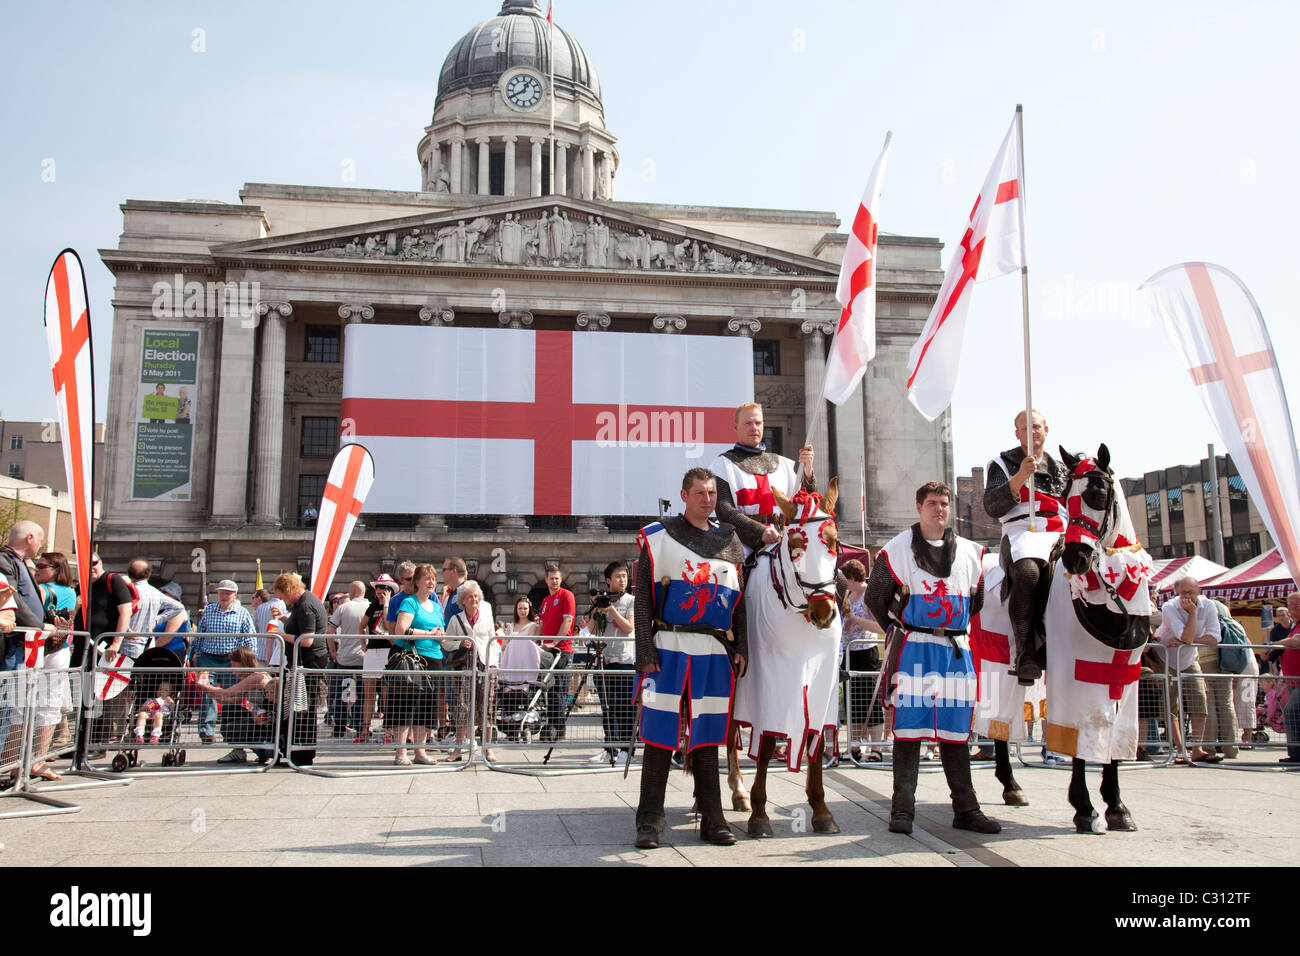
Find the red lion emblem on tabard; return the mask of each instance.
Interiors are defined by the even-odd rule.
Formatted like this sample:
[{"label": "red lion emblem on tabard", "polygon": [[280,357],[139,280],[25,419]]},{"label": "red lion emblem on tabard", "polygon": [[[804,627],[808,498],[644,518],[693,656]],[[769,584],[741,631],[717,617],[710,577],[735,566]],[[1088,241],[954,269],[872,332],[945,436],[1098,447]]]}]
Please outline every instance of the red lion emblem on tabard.
[{"label": "red lion emblem on tabard", "polygon": [[717,576],[712,572],[710,562],[702,562],[693,568],[690,560],[685,561],[686,570],[681,577],[692,588],[686,599],[678,608],[684,610],[694,606],[695,611],[689,622],[694,624],[703,617],[709,604],[717,595]]},{"label": "red lion emblem on tabard", "polygon": [[937,622],[937,626],[947,626],[955,617],[953,602],[945,581],[940,580],[932,586],[929,581],[923,581],[927,594],[925,600],[928,605],[935,606],[934,610],[929,612],[924,616],[928,619],[944,616],[942,621]]}]

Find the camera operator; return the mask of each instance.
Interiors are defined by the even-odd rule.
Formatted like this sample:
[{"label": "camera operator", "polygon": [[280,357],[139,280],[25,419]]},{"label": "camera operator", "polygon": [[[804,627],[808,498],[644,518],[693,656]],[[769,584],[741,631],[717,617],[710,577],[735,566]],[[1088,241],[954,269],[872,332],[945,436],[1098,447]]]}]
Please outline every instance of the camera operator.
[{"label": "camera operator", "polygon": [[[627,590],[629,571],[625,561],[613,561],[603,570],[608,590],[594,592],[589,617],[591,635],[596,638],[617,638],[603,644],[603,669],[621,673],[597,675],[596,684],[602,710],[602,724],[606,742],[618,744],[608,747],[589,758],[592,764],[609,763],[617,760],[621,749],[625,749],[632,733],[636,709],[632,701],[635,688],[635,648],[633,640],[623,640],[634,632],[633,617],[634,598]],[[603,642],[596,641],[599,650]]]}]

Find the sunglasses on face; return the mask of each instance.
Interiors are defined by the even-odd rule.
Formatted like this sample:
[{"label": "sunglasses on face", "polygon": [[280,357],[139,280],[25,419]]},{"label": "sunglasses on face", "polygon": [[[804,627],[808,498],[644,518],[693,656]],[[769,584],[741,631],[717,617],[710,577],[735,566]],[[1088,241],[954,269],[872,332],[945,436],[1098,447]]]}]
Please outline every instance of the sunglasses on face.
[{"label": "sunglasses on face", "polygon": [[52,565],[47,563],[41,563],[39,562],[34,565],[36,569],[40,570],[44,569],[48,569],[52,567]]}]

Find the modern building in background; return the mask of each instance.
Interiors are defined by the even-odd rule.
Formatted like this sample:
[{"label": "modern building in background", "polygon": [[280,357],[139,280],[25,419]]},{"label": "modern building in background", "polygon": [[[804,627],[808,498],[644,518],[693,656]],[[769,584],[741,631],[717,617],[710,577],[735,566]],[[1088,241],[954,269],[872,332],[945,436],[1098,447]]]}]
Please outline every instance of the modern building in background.
[{"label": "modern building in background", "polygon": [[[740,336],[752,341],[754,398],[765,406],[768,446],[793,456],[820,396],[828,346],[841,314],[834,293],[847,237],[833,212],[618,202],[615,197],[619,158],[594,64],[573,36],[556,24],[553,94],[545,12],[532,0],[511,0],[452,44],[442,66],[430,123],[412,131],[414,191],[246,183],[236,203],[127,199],[119,245],[99,253],[116,278],[102,551],[111,563],[141,552],[161,563],[161,574],[195,583],[195,549],[202,549],[209,573],[250,585],[254,558],[268,571],[310,568],[313,530],[300,520],[307,505],[319,502],[330,461],[349,431],[342,410],[347,332],[368,325],[671,335]],[[946,415],[929,424],[906,402],[906,361],[942,282],[939,240],[880,234],[877,264],[877,355],[859,392],[844,406],[827,408],[814,435],[820,480],[839,474],[842,536],[857,541],[863,529],[858,456],[865,456],[867,540],[874,547],[914,522],[913,489],[928,478],[954,473]],[[580,598],[606,561],[633,555],[636,528],[657,511],[657,498],[634,515],[363,513],[337,577],[364,577],[406,558],[466,557],[494,605],[541,580],[543,560],[559,558]],[[754,150],[812,170],[816,152],[791,151],[788,133],[772,131],[772,143],[709,143],[704,151],[745,163]],[[554,451],[520,440],[517,466]],[[421,420],[415,434],[437,436],[445,422]],[[429,376],[455,373],[431,355]],[[471,5],[438,7],[439,22]],[[845,182],[845,197],[858,197],[862,182]],[[554,94],[555,140],[548,134]],[[362,370],[380,381],[386,368]],[[676,503],[676,486],[659,495]],[[405,477],[381,473],[376,483]]]},{"label": "modern building in background", "polygon": [[[0,476],[37,486],[44,486],[59,492],[67,492],[66,470],[63,458],[60,427],[57,421],[49,420],[41,422],[0,420]],[[105,438],[105,424],[97,423],[94,428],[95,453],[98,460],[104,462]],[[101,466],[96,472],[94,484],[94,498],[99,501],[104,485],[104,470]]]}]

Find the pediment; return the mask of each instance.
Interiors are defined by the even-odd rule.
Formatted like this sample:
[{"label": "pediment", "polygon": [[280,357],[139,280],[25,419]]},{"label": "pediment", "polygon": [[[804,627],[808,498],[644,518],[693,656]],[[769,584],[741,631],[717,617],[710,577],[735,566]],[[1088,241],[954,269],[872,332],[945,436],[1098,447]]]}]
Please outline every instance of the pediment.
[{"label": "pediment", "polygon": [[565,197],[537,197],[496,202],[414,216],[214,246],[211,251],[215,257],[245,260],[304,256],[316,264],[336,259],[354,266],[366,263],[423,265],[433,268],[529,268],[772,277],[835,277],[839,269],[827,262],[620,210],[617,206]]}]

